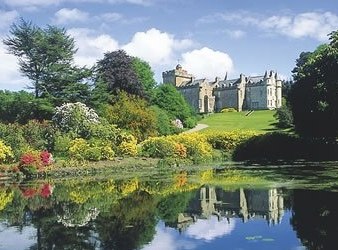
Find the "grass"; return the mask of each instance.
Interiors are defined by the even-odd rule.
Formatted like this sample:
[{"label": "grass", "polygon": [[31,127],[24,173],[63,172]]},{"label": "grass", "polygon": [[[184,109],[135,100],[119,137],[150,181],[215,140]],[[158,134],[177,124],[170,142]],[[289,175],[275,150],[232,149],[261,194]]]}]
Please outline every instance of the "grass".
[{"label": "grass", "polygon": [[209,127],[203,131],[211,130],[220,130],[224,131],[241,130],[253,130],[263,132],[269,132],[279,130],[274,126],[277,121],[273,116],[275,113],[275,111],[267,110],[260,111],[255,111],[251,114],[245,117],[246,111],[242,112],[236,112],[220,113],[212,114],[201,120],[199,123],[205,124],[209,126]]}]

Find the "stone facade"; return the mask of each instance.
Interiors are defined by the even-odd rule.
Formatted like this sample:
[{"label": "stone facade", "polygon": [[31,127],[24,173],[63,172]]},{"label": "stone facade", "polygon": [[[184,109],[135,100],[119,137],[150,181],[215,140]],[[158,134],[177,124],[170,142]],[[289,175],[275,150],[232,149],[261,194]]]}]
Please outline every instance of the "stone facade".
[{"label": "stone facade", "polygon": [[178,64],[174,70],[167,71],[162,73],[163,79],[163,83],[173,84],[179,90],[194,109],[199,113],[219,112],[224,108],[234,108],[239,111],[246,110],[275,109],[281,107],[282,103],[282,83],[277,74],[273,71],[265,72],[264,76],[246,76],[241,73],[239,78],[228,80],[226,75],[222,81],[220,78],[216,77],[214,81],[209,81],[205,79],[196,79]]}]

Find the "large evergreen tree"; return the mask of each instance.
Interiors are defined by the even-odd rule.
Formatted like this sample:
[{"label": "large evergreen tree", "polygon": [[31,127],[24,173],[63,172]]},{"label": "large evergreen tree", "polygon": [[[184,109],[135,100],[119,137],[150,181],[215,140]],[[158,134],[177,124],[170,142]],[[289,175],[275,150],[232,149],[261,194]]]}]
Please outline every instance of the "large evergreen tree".
[{"label": "large evergreen tree", "polygon": [[49,25],[43,29],[23,19],[18,23],[14,23],[10,30],[10,35],[2,42],[7,46],[8,52],[18,57],[20,69],[23,75],[29,78],[32,82],[30,88],[34,89],[35,97],[49,96],[55,102],[56,99],[73,89],[79,89],[73,85],[82,83],[81,80],[88,75],[88,70],[80,69],[73,66],[73,59],[76,52],[75,43],[74,39],[69,36],[64,28],[60,28]]}]

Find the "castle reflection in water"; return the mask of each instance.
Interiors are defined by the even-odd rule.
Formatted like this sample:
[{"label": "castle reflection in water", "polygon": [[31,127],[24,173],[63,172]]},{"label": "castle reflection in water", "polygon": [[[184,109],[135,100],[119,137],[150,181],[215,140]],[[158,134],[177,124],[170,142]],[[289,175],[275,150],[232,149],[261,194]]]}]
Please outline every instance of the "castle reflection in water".
[{"label": "castle reflection in water", "polygon": [[195,222],[199,219],[208,219],[212,216],[217,216],[218,220],[227,220],[229,224],[231,218],[242,218],[243,223],[254,219],[265,219],[269,225],[280,224],[284,211],[284,201],[282,191],[275,188],[262,190],[245,189],[241,188],[235,191],[226,191],[221,188],[210,186],[203,186],[196,194],[195,198],[191,200],[188,207],[185,212],[178,214],[178,218],[176,227],[181,231],[184,231],[187,227]]}]

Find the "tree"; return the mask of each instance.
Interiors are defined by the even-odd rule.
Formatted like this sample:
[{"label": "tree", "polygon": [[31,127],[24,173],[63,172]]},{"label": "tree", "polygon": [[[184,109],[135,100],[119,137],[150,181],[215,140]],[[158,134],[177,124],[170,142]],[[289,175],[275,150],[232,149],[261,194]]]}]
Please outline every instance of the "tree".
[{"label": "tree", "polygon": [[330,33],[330,43],[319,46],[314,52],[308,53],[302,53],[297,61],[296,69],[293,69],[295,82],[292,87],[290,95],[290,102],[294,119],[295,129],[298,134],[308,137],[327,138],[335,138],[338,134],[338,69],[338,31]]},{"label": "tree", "polygon": [[140,142],[150,136],[157,136],[156,124],[157,126],[156,114],[152,109],[148,107],[148,103],[143,99],[139,97],[130,95],[122,91],[119,96],[117,101],[112,105],[106,104],[103,112],[103,116],[107,119],[109,123],[115,124],[120,128],[130,131]]},{"label": "tree", "polygon": [[108,90],[113,94],[118,94],[122,91],[137,96],[144,97],[144,90],[142,85],[133,67],[133,59],[122,50],[117,50],[119,51],[109,52],[104,54],[104,58],[98,61],[97,66],[97,81],[96,85],[102,84],[102,81],[106,85]]},{"label": "tree", "polygon": [[154,79],[154,73],[151,68],[149,64],[146,62],[137,57],[133,57],[132,60],[132,64],[133,68],[137,75],[138,79],[142,85],[146,95],[150,98],[153,94],[153,91],[156,84],[156,83]]},{"label": "tree", "polygon": [[75,43],[74,39],[69,36],[64,28],[60,28],[48,25],[45,30],[23,19],[17,24],[13,24],[10,30],[10,35],[2,42],[8,47],[8,52],[18,57],[20,69],[20,71],[32,81],[32,86],[29,86],[34,89],[36,98],[46,95],[51,96],[59,96],[60,90],[75,82],[79,82],[82,78],[74,77],[74,74],[78,73],[78,69],[72,66],[74,54],[76,53]]},{"label": "tree", "polygon": [[39,119],[37,120],[49,119],[51,118],[54,110],[52,105],[47,99],[43,98],[36,99],[33,94],[23,91],[16,92],[4,91],[0,91],[0,121],[6,123],[12,123],[17,122],[21,124],[25,124],[31,119]]},{"label": "tree", "polygon": [[152,101],[153,103],[162,109],[167,111],[173,121],[175,119],[180,119],[186,127],[193,127],[197,124],[192,109],[181,94],[173,85],[169,84],[162,84],[155,89],[154,93],[154,97]]}]

